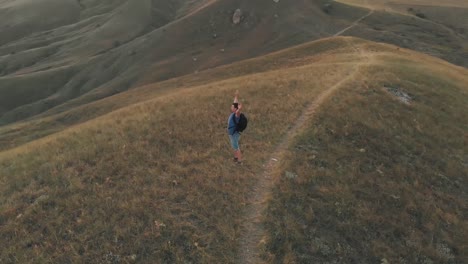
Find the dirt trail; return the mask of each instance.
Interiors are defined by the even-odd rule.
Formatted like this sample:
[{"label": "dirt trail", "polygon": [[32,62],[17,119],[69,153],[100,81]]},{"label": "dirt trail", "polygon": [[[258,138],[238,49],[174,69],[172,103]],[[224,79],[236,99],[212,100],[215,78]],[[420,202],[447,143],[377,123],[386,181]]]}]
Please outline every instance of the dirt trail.
[{"label": "dirt trail", "polygon": [[185,17],[191,16],[192,15],[209,6],[218,1],[219,0],[209,0],[207,1],[200,6],[196,8],[187,14]]},{"label": "dirt trail", "polygon": [[333,36],[339,36],[341,35],[352,28],[358,25],[361,21],[365,19],[374,13],[374,11],[372,8],[367,14],[353,22],[350,26],[334,34]]},{"label": "dirt trail", "polygon": [[194,15],[195,15],[200,11],[208,7],[217,2],[219,1],[217,0],[209,0],[197,7],[192,10],[185,15],[166,24],[158,28],[157,30],[162,30],[167,29],[171,26],[189,18]]},{"label": "dirt trail", "polygon": [[284,157],[289,145],[293,142],[293,139],[303,131],[307,126],[309,121],[314,117],[317,110],[321,105],[325,101],[335,92],[346,83],[355,78],[362,65],[371,63],[373,57],[369,54],[364,52],[362,48],[355,48],[355,50],[363,60],[355,65],[354,71],[318,96],[305,110],[274,150],[273,154],[265,165],[265,170],[260,176],[257,183],[250,192],[250,196],[243,215],[242,232],[239,242],[239,256],[238,263],[245,264],[253,264],[264,263],[261,259],[259,247],[266,242],[266,234],[262,222],[262,215],[265,210],[275,182],[275,172],[278,168],[280,162]]}]

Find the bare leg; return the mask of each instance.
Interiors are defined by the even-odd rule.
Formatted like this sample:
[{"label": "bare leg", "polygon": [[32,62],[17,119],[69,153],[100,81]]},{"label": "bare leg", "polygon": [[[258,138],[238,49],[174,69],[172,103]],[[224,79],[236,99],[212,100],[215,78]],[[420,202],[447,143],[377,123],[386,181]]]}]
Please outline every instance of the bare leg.
[{"label": "bare leg", "polygon": [[234,153],[234,154],[238,161],[241,161],[242,159],[242,155],[240,149],[238,151],[237,149]]}]

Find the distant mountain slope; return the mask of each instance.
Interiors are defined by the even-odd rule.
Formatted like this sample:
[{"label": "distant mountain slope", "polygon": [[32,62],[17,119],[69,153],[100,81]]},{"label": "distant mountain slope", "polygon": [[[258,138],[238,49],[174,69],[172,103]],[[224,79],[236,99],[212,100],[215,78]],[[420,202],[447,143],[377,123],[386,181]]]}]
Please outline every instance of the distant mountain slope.
[{"label": "distant mountain slope", "polygon": [[352,0],[348,2],[364,3],[364,6],[368,5],[375,10],[374,14],[352,30],[348,31],[345,35],[355,36],[375,41],[384,42],[415,50],[426,53],[430,55],[442,58],[453,63],[467,67],[468,65],[468,15],[468,4],[463,1],[443,1],[445,2],[427,0],[417,1],[377,1],[372,1]]},{"label": "distant mountain slope", "polygon": [[[138,263],[241,263],[242,237],[254,230],[244,229],[246,220],[267,227],[258,244],[262,259],[268,262],[421,263],[463,263],[468,229],[465,222],[467,189],[467,151],[464,137],[467,131],[468,70],[439,59],[394,46],[347,37],[338,37],[308,43],[258,58],[132,90],[101,101],[103,113],[95,113],[100,105],[89,105],[89,114],[95,118],[68,128],[63,131],[0,153],[0,262],[105,263],[125,262]],[[242,166],[232,163],[225,128],[232,94],[238,88],[250,121],[241,141],[246,159]],[[268,168],[272,190],[261,190],[266,194],[260,208],[269,208],[260,218],[252,219],[243,213],[252,204],[251,195],[263,187],[257,184]],[[313,114],[308,112],[315,102],[331,88],[335,89],[317,105]],[[70,118],[81,118],[85,112],[75,109]],[[275,151],[286,138],[286,145],[279,154]],[[301,129],[293,130],[298,123],[304,124]]]},{"label": "distant mountain slope", "polygon": [[[224,1],[194,2],[189,6],[185,0],[172,2],[175,6],[159,1],[138,0],[132,1],[107,2],[98,5],[96,1],[82,2],[84,19],[74,24],[35,34],[0,47],[0,66],[4,76],[0,78],[1,108],[1,121],[7,123],[29,117],[53,108],[52,113],[60,112],[76,106],[126,90],[137,85],[166,79],[255,56],[313,39],[329,35],[346,25],[346,21],[334,22],[323,13],[316,2],[307,2],[295,4],[278,3],[262,1]],[[237,7],[244,11],[242,23],[238,25],[232,24],[232,16]],[[163,19],[165,23],[156,23],[160,13],[168,14],[173,13],[174,17]],[[184,17],[184,12],[196,12],[189,17]],[[196,9],[200,4],[204,9]],[[292,12],[298,16],[289,16]]]},{"label": "distant mountain slope", "polygon": [[[184,75],[245,59],[254,57],[309,41],[331,36],[353,24],[368,13],[367,9],[323,0],[280,1],[276,3],[269,0],[250,1],[226,0],[173,0],[169,1],[143,0],[115,0],[99,1],[95,0],[67,1],[46,0],[32,1],[4,1],[0,2],[0,45],[0,125],[42,116],[61,113],[70,109],[135,87]],[[383,11],[377,11],[343,34],[380,41],[389,42],[435,55],[462,65],[466,65],[466,33],[449,29],[445,26],[417,16]],[[236,9],[242,10],[241,22],[236,25],[231,20]],[[453,9],[439,9],[443,12],[451,12]]]},{"label": "distant mountain slope", "polygon": [[80,20],[80,7],[78,1],[70,0],[44,0],[40,1],[18,0],[13,1],[9,0],[2,0],[0,3],[0,15],[2,23],[0,25],[0,47],[5,44],[23,38],[35,33],[49,30],[63,26],[73,24]]},{"label": "distant mountain slope", "polygon": [[[0,92],[3,96],[0,100],[0,112],[3,116],[2,120],[9,122],[36,114],[67,101],[112,82],[127,86],[122,79],[129,79],[125,76],[115,81],[128,67],[139,63],[138,59],[121,61],[124,58],[132,58],[136,50],[125,48],[113,53],[120,45],[130,42],[185,15],[198,5],[205,4],[202,0],[189,3],[185,1],[153,1],[147,0],[125,1],[120,0],[108,1],[68,1],[73,4],[66,5],[60,1],[43,0],[41,1],[18,1],[11,5],[9,1],[0,6],[0,11],[8,15],[0,17],[4,20],[0,33],[4,42],[0,49],[0,84]],[[43,19],[49,9],[56,13],[49,19]],[[44,25],[35,21],[44,21],[51,22]],[[142,63],[139,70],[149,65]],[[10,31],[18,35],[10,37]],[[28,17],[29,9],[34,14]],[[26,33],[20,36],[21,31]],[[32,28],[30,24],[37,25]]]}]

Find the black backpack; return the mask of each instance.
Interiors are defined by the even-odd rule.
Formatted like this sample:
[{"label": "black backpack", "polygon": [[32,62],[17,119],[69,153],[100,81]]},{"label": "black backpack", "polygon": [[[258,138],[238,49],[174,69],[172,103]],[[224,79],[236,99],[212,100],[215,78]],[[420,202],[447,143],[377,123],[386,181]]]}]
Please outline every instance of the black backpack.
[{"label": "black backpack", "polygon": [[236,131],[238,132],[242,132],[246,129],[248,121],[247,117],[242,113],[240,115],[239,122],[236,122],[236,118],[234,116],[234,121],[236,125]]}]

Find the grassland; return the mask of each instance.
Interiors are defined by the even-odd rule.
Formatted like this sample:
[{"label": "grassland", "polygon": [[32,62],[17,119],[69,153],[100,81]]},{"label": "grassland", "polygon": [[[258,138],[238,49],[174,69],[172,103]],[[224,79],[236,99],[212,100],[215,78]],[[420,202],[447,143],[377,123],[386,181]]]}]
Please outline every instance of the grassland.
[{"label": "grassland", "polygon": [[[353,82],[348,83],[333,99],[324,104],[306,131],[290,146],[287,159],[277,171],[277,181],[265,220],[269,236],[265,245],[264,256],[268,263],[466,263],[468,226],[466,220],[468,209],[466,202],[468,181],[466,134],[468,129],[466,76],[458,75],[456,71],[442,72],[441,65],[421,64],[420,60],[392,57],[388,54],[377,58],[381,62],[370,66]],[[388,92],[388,87],[400,88],[413,98],[409,104]]]},{"label": "grassland", "polygon": [[[187,77],[162,84],[149,85],[102,101],[102,107],[112,112],[102,115],[92,113],[100,104],[89,106],[90,118],[63,130],[49,123],[45,126],[59,132],[38,140],[26,140],[0,153],[0,243],[0,263],[65,263],[69,262],[112,263],[240,263],[240,239],[248,230],[243,230],[244,212],[253,190],[278,144],[283,141],[305,111],[319,96],[344,79],[348,79],[319,109],[318,115],[307,120],[308,128],[295,139],[275,170],[274,185],[264,219],[268,238],[263,248],[265,261],[277,263],[306,263],[310,260],[325,261],[355,260],[361,263],[373,263],[384,258],[392,261],[401,257],[412,263],[417,250],[421,260],[461,263],[466,247],[466,202],[466,139],[466,70],[439,60],[388,45],[376,44],[353,38],[334,38],[306,44],[263,57]],[[225,131],[226,119],[233,92],[239,88],[250,123],[240,142],[247,161],[241,166],[233,165]],[[406,106],[384,89],[384,85],[403,89],[415,99]],[[412,250],[402,249],[402,242],[411,243]],[[372,57],[367,66],[355,66]],[[286,171],[294,173],[293,179],[285,178]],[[432,244],[426,239],[431,233],[434,239]],[[333,247],[342,244],[342,252]]]},{"label": "grassland", "polygon": [[[166,95],[178,90],[194,86],[198,86],[212,82],[226,79],[230,79],[242,76],[283,69],[290,66],[298,67],[306,65],[313,61],[320,61],[324,54],[329,52],[336,53],[336,50],[342,48],[343,44],[341,40],[328,40],[324,42],[316,42],[313,49],[292,49],[287,52],[280,52],[274,53],[255,59],[247,60],[232,64],[226,67],[220,67],[154,84],[142,86],[138,89],[119,94],[80,106],[75,105],[71,102],[64,105],[62,109],[56,113],[49,111],[31,120],[0,127],[0,150],[10,149],[63,130],[71,126],[76,125],[135,103]],[[334,62],[329,56],[326,60],[330,63]],[[338,61],[343,60],[343,58],[333,58]],[[304,55],[309,61],[303,59]]]},{"label": "grassland", "polygon": [[[147,102],[129,107],[37,142],[30,143],[2,154],[2,186],[1,209],[2,236],[7,247],[2,249],[2,260],[24,262],[35,261],[102,261],[115,255],[126,259],[136,255],[137,261],[146,262],[156,259],[166,262],[199,261],[207,263],[216,259],[222,262],[231,262],[236,254],[240,211],[245,203],[246,187],[255,182],[255,173],[260,171],[269,150],[287,129],[279,119],[286,123],[293,123],[307,101],[345,75],[349,67],[337,67],[333,64],[323,67],[305,64],[292,71],[274,70],[187,89],[156,98]],[[252,124],[244,140],[244,146],[249,163],[240,169],[231,164],[224,127],[232,92],[240,86]],[[332,62],[340,54],[335,51],[330,57]],[[278,113],[272,115],[270,107],[274,107]],[[249,155],[249,149],[256,150]]]}]

